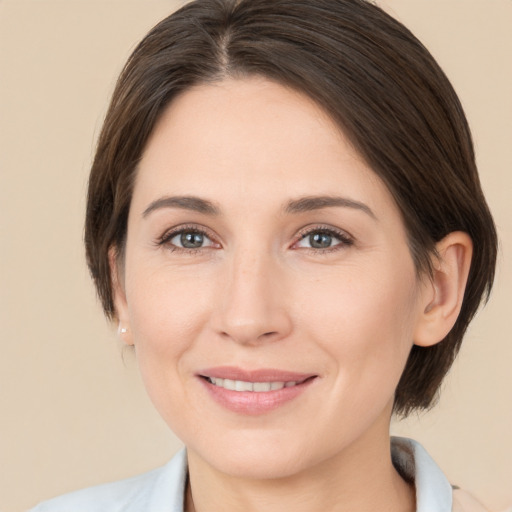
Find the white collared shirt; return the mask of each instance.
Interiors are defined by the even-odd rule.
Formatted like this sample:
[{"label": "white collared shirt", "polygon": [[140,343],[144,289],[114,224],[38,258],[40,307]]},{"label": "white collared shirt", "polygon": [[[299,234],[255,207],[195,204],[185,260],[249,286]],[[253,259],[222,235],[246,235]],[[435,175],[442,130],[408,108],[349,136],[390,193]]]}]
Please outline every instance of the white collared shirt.
[{"label": "white collared shirt", "polygon": [[[183,512],[183,507],[187,474],[187,461],[186,452],[184,448],[174,456],[169,463],[162,467],[141,475],[117,482],[97,486],[67,494],[42,503],[30,512]],[[416,490],[416,512],[452,512],[452,487],[440,469],[420,444],[410,439],[393,437],[391,445],[393,463],[399,472],[414,482]]]}]

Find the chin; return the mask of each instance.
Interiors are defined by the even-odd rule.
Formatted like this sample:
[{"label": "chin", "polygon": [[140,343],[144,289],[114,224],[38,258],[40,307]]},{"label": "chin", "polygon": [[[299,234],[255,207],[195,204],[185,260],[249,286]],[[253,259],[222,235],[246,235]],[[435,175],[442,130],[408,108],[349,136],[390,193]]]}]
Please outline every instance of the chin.
[{"label": "chin", "polygon": [[305,450],[304,437],[301,436],[300,442],[287,442],[282,434],[269,439],[270,436],[263,436],[253,433],[247,432],[240,436],[234,435],[235,439],[211,441],[205,446],[188,448],[215,469],[220,472],[234,477],[259,480],[285,478],[298,473],[319,462],[311,460],[309,449]]},{"label": "chin", "polygon": [[230,453],[228,458],[215,458],[216,469],[231,476],[240,478],[260,480],[286,478],[300,472],[307,467],[306,461],[299,454],[291,455],[291,454],[271,452],[268,450],[261,451],[258,453]]}]

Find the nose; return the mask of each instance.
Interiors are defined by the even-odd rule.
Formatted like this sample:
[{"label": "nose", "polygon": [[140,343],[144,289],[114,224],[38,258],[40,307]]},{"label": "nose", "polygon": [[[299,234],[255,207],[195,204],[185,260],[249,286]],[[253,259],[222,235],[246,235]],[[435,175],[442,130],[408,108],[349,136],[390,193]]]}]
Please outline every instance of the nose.
[{"label": "nose", "polygon": [[222,290],[215,311],[213,322],[215,331],[222,337],[244,345],[257,345],[263,342],[276,341],[287,337],[292,329],[292,323],[286,304],[286,292],[283,273],[270,255],[263,255],[237,254],[227,266],[226,273],[227,277],[221,285]]}]

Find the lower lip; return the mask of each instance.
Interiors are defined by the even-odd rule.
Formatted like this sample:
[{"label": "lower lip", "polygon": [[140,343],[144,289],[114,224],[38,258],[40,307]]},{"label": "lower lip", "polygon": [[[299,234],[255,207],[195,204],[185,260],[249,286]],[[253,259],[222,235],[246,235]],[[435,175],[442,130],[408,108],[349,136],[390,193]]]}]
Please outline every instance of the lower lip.
[{"label": "lower lip", "polygon": [[276,409],[297,397],[304,392],[311,385],[315,378],[311,378],[301,383],[294,386],[266,392],[234,391],[226,389],[222,387],[214,385],[202,377],[199,377],[205,387],[216,402],[231,411],[247,415],[259,415]]}]

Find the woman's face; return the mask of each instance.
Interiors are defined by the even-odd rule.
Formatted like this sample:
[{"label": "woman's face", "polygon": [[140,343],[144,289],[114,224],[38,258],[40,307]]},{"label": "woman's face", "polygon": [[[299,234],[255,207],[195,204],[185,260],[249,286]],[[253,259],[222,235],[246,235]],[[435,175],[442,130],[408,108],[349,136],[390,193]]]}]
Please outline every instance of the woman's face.
[{"label": "woman's face", "polygon": [[195,87],[176,98],[159,121],[140,161],[130,213],[122,286],[116,293],[116,305],[122,325],[128,329],[125,340],[134,344],[142,376],[152,401],[168,424],[198,458],[223,472],[254,477],[285,476],[386,439],[394,392],[409,353],[423,308],[423,287],[417,278],[399,211],[382,181],[369,169],[329,118],[310,99],[265,79],[251,78]]}]

